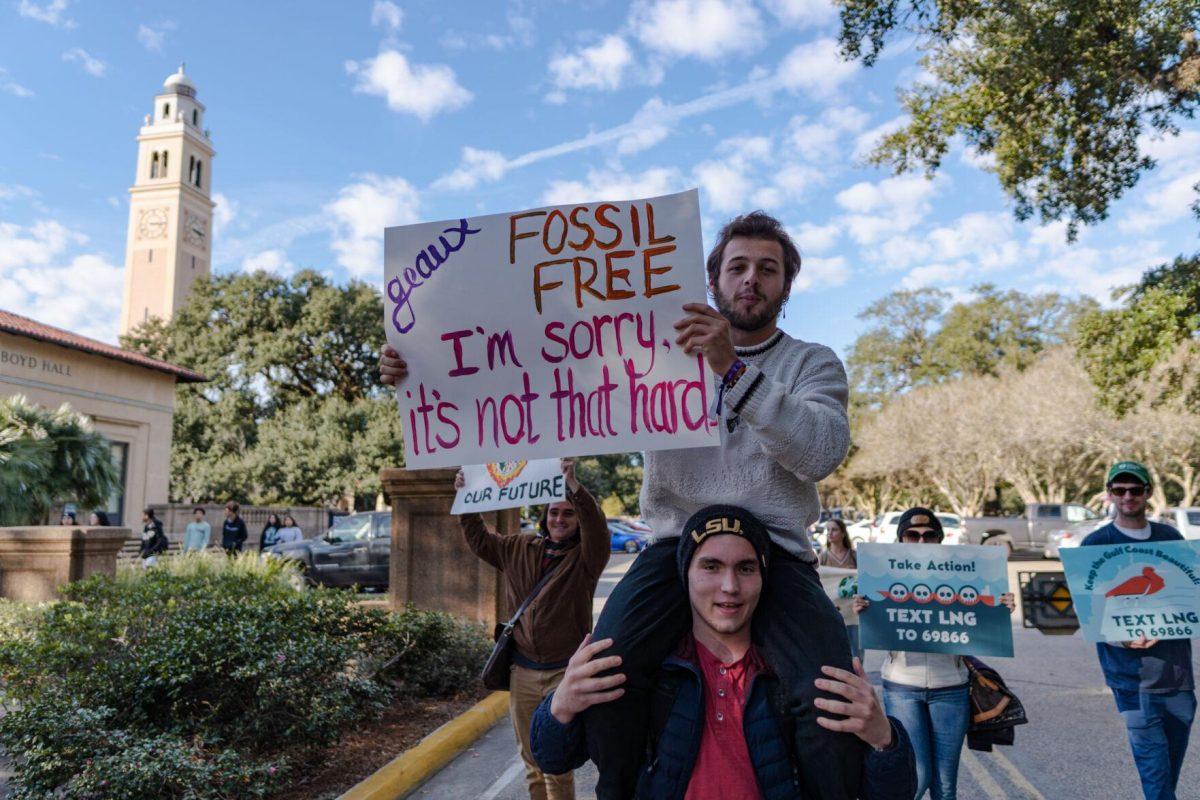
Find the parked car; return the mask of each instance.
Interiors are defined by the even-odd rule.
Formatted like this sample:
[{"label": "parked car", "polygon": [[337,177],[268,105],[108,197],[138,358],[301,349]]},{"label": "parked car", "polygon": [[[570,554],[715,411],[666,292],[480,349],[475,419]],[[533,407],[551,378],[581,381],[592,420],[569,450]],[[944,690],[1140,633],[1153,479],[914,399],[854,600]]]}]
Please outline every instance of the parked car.
[{"label": "parked car", "polygon": [[1167,509],[1159,515],[1159,521],[1172,526],[1178,529],[1185,539],[1200,539],[1200,507],[1173,507]]},{"label": "parked car", "polygon": [[635,530],[617,522],[609,521],[608,526],[610,532],[612,552],[639,553],[649,545],[649,537],[643,533]]},{"label": "parked car", "polygon": [[1099,524],[1103,524],[1103,517],[1083,505],[1071,503],[1029,503],[1022,516],[1004,517],[976,517],[966,519],[967,540],[973,544],[987,544],[1007,546],[1010,552],[1020,552],[1044,555],[1050,542],[1050,534],[1063,531],[1093,530]]},{"label": "parked car", "polygon": [[264,557],[289,559],[298,562],[302,573],[309,583],[335,587],[357,586],[384,589],[388,588],[389,578],[391,511],[358,513],[340,518],[327,532],[324,537],[276,545],[265,550]]},{"label": "parked car", "polygon": [[868,518],[851,524],[846,528],[850,539],[856,545],[864,542],[871,541],[871,534],[873,527],[873,520]]}]

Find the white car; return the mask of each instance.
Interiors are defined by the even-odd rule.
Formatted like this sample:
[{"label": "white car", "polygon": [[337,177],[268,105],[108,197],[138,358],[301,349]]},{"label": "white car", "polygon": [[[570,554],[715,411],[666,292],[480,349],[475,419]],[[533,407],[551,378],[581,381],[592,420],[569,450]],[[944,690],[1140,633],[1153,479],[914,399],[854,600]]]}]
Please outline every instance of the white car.
[{"label": "white car", "polygon": [[[871,527],[871,534],[870,541],[884,543],[895,543],[897,539],[897,528],[904,511],[894,511],[879,515]],[[964,539],[964,529],[962,519],[958,514],[935,512],[942,525],[945,536],[942,544],[951,545],[961,544]]]},{"label": "white car", "polygon": [[1189,540],[1200,539],[1200,507],[1173,507],[1166,509],[1159,517],[1157,521],[1170,525],[1178,530],[1184,538]]}]

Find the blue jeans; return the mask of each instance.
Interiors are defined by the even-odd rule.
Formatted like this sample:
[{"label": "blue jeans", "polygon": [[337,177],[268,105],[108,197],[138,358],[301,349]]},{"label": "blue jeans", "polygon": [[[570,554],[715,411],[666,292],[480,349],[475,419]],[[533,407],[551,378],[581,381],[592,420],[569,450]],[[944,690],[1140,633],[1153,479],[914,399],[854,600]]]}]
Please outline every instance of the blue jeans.
[{"label": "blue jeans", "polygon": [[887,714],[894,717],[905,727],[913,746],[917,773],[917,791],[914,800],[919,800],[929,790],[933,800],[954,800],[957,796],[957,779],[960,756],[970,719],[968,685],[935,689],[917,689],[884,681],[884,703]]},{"label": "blue jeans", "polygon": [[1193,691],[1180,691],[1168,694],[1155,694],[1113,691],[1116,701],[1127,728],[1128,737],[1146,800],[1176,800],[1175,790],[1186,751],[1197,702]]}]

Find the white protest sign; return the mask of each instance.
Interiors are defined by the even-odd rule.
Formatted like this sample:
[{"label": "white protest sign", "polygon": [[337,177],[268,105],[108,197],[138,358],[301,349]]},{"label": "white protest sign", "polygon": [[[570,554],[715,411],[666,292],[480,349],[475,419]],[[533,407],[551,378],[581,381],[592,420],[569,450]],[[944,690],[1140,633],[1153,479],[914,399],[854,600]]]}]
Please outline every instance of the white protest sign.
[{"label": "white protest sign", "polygon": [[405,465],[415,469],[559,456],[568,453],[601,454],[717,445],[714,422],[707,418],[715,390],[702,355],[686,356],[676,345],[673,324],[683,317],[682,304],[707,301],[697,191],[643,200],[588,203],[390,228],[385,231],[385,327],[388,341],[408,363],[408,377],[396,388],[405,434]]},{"label": "white protest sign", "polygon": [[453,515],[513,508],[528,505],[555,502],[566,498],[565,478],[562,473],[560,458],[527,461],[522,460],[462,466],[465,482],[463,489],[458,490],[451,511]]}]

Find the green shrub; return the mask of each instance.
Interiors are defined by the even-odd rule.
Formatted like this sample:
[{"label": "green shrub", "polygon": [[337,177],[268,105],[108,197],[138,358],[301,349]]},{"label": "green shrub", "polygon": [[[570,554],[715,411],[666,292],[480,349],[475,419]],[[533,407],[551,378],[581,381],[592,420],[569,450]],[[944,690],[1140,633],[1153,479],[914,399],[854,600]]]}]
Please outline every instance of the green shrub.
[{"label": "green shrub", "polygon": [[479,630],[444,615],[410,609],[399,615],[362,609],[350,593],[323,589],[297,590],[294,568],[279,561],[192,554],[162,560],[162,567],[123,569],[114,577],[97,576],[63,588],[63,601],[25,612],[0,607],[0,681],[9,713],[0,720],[0,746],[11,755],[15,773],[13,797],[112,798],[160,797],[200,800],[263,796],[277,786],[295,758],[334,742],[343,730],[377,711],[400,691],[424,695],[449,693],[473,684],[487,646]]}]

